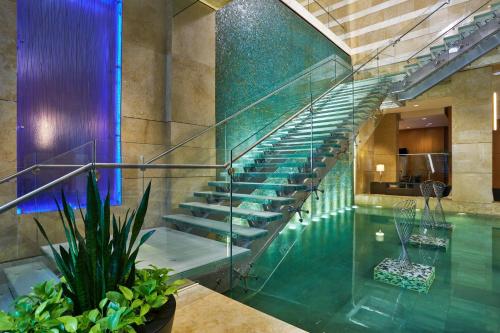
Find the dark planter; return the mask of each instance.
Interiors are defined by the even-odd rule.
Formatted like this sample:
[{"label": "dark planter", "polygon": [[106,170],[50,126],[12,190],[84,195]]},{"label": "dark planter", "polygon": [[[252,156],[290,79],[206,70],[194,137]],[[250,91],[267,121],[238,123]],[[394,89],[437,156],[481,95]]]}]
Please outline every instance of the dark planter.
[{"label": "dark planter", "polygon": [[171,333],[173,323],[176,306],[175,296],[171,295],[167,303],[156,311],[154,313],[154,318],[155,319],[143,326],[137,327],[136,330],[139,333]]}]

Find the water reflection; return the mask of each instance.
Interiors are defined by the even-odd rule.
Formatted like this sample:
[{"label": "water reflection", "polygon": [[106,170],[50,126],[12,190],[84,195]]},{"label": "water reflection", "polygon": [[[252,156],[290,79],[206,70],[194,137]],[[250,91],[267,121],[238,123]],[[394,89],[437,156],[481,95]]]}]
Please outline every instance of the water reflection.
[{"label": "water reflection", "polygon": [[[260,292],[254,294],[251,290],[239,298],[247,304],[311,332],[365,331],[412,332],[500,332],[500,222],[492,217],[448,215],[447,220],[455,225],[454,231],[440,231],[440,235],[451,238],[448,250],[413,247],[408,248],[413,262],[436,266],[436,277],[428,294],[421,294],[382,283],[373,280],[373,267],[385,258],[398,258],[400,245],[394,226],[391,209],[385,209],[360,207],[311,224],[303,232],[293,248],[289,249],[285,258],[272,245],[255,265],[257,270],[266,277],[266,284],[260,283]],[[373,235],[381,229],[384,233],[384,241],[379,243]],[[282,258],[279,267],[275,269],[275,257]],[[268,275],[273,266],[273,275]]]}]

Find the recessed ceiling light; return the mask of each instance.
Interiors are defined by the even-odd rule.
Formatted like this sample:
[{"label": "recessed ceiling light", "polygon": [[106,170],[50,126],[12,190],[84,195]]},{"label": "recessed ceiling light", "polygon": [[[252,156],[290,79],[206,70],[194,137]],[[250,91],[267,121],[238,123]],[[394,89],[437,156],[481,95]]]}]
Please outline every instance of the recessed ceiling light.
[{"label": "recessed ceiling light", "polygon": [[412,105],[415,107],[416,107],[420,106],[417,104]]},{"label": "recessed ceiling light", "polygon": [[412,127],[408,126],[405,128],[409,129]]},{"label": "recessed ceiling light", "polygon": [[431,126],[433,124],[431,123],[427,123],[426,126]]},{"label": "recessed ceiling light", "polygon": [[426,117],[424,117],[420,119],[424,120],[428,120],[427,119]]}]

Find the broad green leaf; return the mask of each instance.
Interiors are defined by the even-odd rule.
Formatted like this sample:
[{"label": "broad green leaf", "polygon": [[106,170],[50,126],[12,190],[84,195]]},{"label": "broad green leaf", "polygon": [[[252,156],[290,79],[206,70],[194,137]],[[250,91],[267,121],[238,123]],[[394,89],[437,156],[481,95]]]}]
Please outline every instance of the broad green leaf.
[{"label": "broad green leaf", "polygon": [[0,311],[0,330],[4,331],[13,329],[14,328],[13,321],[12,317],[11,317],[6,313],[2,311]]},{"label": "broad green leaf", "polygon": [[72,316],[63,316],[58,318],[57,318],[62,324],[63,322],[64,327],[67,332],[76,332],[78,327],[78,322],[76,318]]},{"label": "broad green leaf", "polygon": [[100,312],[96,309],[92,309],[87,315],[87,316],[89,319],[91,321],[95,323],[97,320],[100,314]]},{"label": "broad green leaf", "polygon": [[140,311],[140,316],[144,316],[149,312],[151,307],[150,306],[150,305],[146,303],[142,305]]},{"label": "broad green leaf", "polygon": [[126,299],[130,301],[133,297],[133,292],[128,288],[124,286],[119,285],[118,287],[119,289],[122,293],[125,298]]}]

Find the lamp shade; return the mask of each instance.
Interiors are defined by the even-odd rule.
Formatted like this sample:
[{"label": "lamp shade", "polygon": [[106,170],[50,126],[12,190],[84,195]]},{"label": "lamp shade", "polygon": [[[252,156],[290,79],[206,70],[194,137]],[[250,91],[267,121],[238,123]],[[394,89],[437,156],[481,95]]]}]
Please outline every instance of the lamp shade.
[{"label": "lamp shade", "polygon": [[384,172],[385,170],[385,165],[383,164],[377,164],[376,167],[376,171],[379,172]]}]

